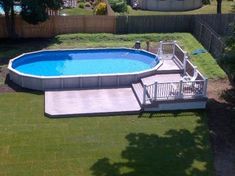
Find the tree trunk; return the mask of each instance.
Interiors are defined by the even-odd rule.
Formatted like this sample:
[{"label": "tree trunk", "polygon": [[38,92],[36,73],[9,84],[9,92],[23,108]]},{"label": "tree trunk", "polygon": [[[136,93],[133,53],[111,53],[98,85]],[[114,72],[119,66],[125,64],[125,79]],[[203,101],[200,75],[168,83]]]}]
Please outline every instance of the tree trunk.
[{"label": "tree trunk", "polygon": [[221,14],[222,12],[222,0],[217,0],[217,14]]},{"label": "tree trunk", "polygon": [[5,12],[5,18],[6,26],[8,34],[8,37],[11,38],[17,38],[17,35],[15,29],[15,19],[14,8],[14,4],[12,4],[10,10],[6,11]]}]

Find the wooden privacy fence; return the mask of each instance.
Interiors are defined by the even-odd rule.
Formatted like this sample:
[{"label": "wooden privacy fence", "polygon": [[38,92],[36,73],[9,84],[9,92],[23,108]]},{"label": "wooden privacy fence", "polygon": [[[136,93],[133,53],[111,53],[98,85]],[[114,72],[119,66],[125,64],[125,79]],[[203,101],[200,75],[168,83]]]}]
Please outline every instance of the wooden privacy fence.
[{"label": "wooden privacy fence", "polygon": [[220,35],[224,36],[225,35],[231,34],[232,30],[232,27],[229,25],[233,22],[235,22],[235,14],[208,14],[204,15],[195,15],[194,18],[195,20],[199,20],[202,21],[209,26],[217,33]]},{"label": "wooden privacy fence", "polygon": [[159,32],[163,33],[170,32],[189,32],[191,31],[191,27],[193,16],[191,15],[169,15],[161,16],[157,15],[155,16],[117,16],[116,19],[116,33],[122,34],[127,33],[148,33]]},{"label": "wooden privacy fence", "polygon": [[222,40],[220,35],[219,35],[207,24],[203,21],[199,19],[196,18],[194,23],[194,27],[192,33],[194,36],[215,58],[220,58],[224,50],[225,45],[223,40]]},{"label": "wooden privacy fence", "polygon": [[[16,23],[15,21],[17,35],[22,38],[45,38],[52,37],[59,34],[70,33],[101,33],[99,32],[106,33],[115,33],[116,29],[116,23],[115,16],[51,16],[50,19],[43,23],[41,23],[37,25],[31,25],[22,20],[22,18],[18,17],[16,17]],[[8,36],[4,17],[0,17],[0,38],[7,38]]]},{"label": "wooden privacy fence", "polygon": [[219,15],[215,14],[206,14],[204,15],[166,15],[144,16],[117,16],[116,19],[116,33],[122,34],[125,33],[146,33],[159,32],[163,33],[170,32],[192,32],[194,28],[195,26],[196,28],[194,21],[198,21],[198,20],[202,21],[209,26],[217,33],[220,35],[226,35],[232,33],[232,28],[228,25],[235,21],[235,14],[223,14]]}]

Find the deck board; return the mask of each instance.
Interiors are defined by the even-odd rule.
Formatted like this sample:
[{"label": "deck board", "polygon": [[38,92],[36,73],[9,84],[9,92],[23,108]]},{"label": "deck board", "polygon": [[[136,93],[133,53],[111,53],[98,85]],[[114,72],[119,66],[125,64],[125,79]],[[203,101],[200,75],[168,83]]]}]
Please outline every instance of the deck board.
[{"label": "deck board", "polygon": [[108,115],[126,113],[133,113],[140,112],[141,108],[131,88],[117,88],[113,89],[102,89],[82,90],[78,90],[56,91],[49,91],[45,92],[45,113],[50,116],[54,116],[85,115],[107,114]]}]

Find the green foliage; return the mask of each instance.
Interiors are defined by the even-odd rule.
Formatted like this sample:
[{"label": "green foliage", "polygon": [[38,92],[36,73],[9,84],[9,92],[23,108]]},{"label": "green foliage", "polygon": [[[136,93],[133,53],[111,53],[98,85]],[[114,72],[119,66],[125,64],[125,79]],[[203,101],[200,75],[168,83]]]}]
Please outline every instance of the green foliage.
[{"label": "green foliage", "polygon": [[203,4],[206,5],[211,4],[211,0],[202,0]]},{"label": "green foliage", "polygon": [[49,17],[46,10],[48,9],[57,10],[61,7],[63,3],[62,0],[43,0],[45,1],[39,0],[23,0],[21,1],[22,9],[21,14],[24,20],[29,23],[32,24],[38,24],[38,23],[46,21]]},{"label": "green foliage", "polygon": [[85,7],[85,3],[84,2],[80,2],[79,4],[79,8],[84,8]]},{"label": "green foliage", "polygon": [[107,13],[107,4],[102,2],[98,4],[95,9],[95,14],[98,15],[106,15]]},{"label": "green foliage", "polygon": [[227,38],[226,43],[226,47],[225,51],[224,56],[220,61],[223,66],[228,74],[230,78],[234,83],[235,81],[235,23],[234,23],[232,24],[231,25],[232,29],[233,27],[233,31],[231,35]]},{"label": "green foliage", "polygon": [[126,12],[127,10],[127,5],[126,0],[109,0],[110,5],[112,9],[116,12],[123,13],[121,12]]},{"label": "green foliage", "polygon": [[10,12],[11,8],[14,4],[14,1],[12,0],[0,0],[0,5],[2,6],[5,13],[6,14]]}]

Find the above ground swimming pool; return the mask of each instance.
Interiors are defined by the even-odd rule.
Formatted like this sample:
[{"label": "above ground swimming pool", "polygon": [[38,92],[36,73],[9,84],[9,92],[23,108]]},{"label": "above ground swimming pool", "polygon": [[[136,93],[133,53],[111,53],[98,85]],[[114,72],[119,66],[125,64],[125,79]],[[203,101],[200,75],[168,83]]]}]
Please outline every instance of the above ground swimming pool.
[{"label": "above ground swimming pool", "polygon": [[23,87],[39,90],[74,88],[89,88],[108,87],[113,86],[117,87],[130,85],[132,83],[145,76],[149,76],[155,72],[160,63],[158,58],[155,54],[142,50],[122,48],[98,49],[62,50],[48,50],[29,53],[21,55],[11,60],[9,64],[10,78],[16,83]]}]

